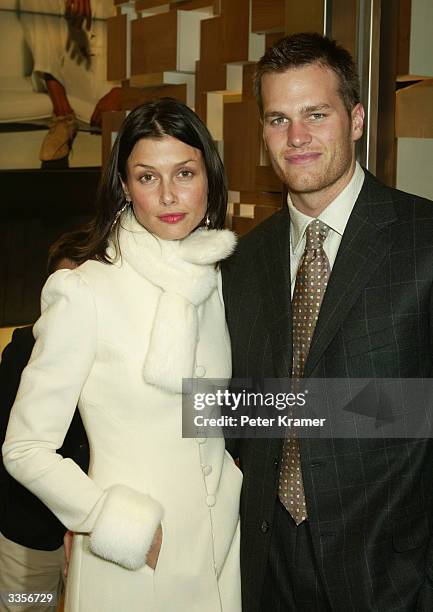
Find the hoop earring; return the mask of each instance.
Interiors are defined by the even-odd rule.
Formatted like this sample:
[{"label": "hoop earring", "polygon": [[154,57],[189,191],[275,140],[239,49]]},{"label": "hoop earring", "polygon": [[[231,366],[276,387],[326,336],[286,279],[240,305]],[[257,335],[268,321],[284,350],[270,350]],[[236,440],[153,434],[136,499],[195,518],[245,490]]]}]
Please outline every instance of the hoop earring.
[{"label": "hoop earring", "polygon": [[125,195],[125,202],[121,209],[118,210],[116,214],[111,227],[113,228],[117,223],[119,220],[123,212],[131,205],[132,201],[129,195]]}]

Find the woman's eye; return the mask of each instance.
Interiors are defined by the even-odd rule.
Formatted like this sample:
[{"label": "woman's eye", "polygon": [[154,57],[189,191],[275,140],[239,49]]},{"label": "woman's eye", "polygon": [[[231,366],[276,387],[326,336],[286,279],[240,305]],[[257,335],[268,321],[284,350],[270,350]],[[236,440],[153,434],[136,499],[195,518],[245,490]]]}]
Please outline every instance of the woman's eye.
[{"label": "woman's eye", "polygon": [[139,180],[143,183],[147,183],[152,182],[153,179],[155,178],[154,175],[150,174],[151,173],[146,173],[141,176]]},{"label": "woman's eye", "polygon": [[185,169],[186,170],[182,170],[179,172],[179,176],[182,178],[189,178],[193,176],[193,172],[189,170]]}]

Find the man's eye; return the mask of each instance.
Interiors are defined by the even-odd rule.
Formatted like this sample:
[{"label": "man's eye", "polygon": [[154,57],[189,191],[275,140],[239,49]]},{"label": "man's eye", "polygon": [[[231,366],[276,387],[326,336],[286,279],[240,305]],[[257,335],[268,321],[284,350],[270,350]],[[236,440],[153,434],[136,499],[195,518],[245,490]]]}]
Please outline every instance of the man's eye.
[{"label": "man's eye", "polygon": [[310,116],[311,119],[315,120],[319,120],[325,118],[327,115],[324,113],[312,113]]},{"label": "man's eye", "polygon": [[270,124],[273,126],[277,126],[285,124],[287,122],[287,118],[283,117],[277,117],[272,119],[271,118]]}]

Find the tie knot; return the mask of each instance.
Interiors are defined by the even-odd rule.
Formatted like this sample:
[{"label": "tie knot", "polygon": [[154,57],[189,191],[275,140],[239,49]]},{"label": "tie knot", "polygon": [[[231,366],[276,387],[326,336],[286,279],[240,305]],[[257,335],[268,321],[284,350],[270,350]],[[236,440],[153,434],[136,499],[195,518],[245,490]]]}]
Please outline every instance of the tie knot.
[{"label": "tie knot", "polygon": [[306,231],[306,251],[322,248],[323,243],[327,236],[330,228],[324,223],[320,219],[316,219],[307,226]]}]

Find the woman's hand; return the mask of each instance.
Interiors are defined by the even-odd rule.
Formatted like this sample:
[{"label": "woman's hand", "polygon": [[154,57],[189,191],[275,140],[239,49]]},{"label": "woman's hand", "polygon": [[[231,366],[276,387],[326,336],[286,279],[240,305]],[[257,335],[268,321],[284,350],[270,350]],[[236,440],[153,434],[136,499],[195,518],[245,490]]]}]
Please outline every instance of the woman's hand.
[{"label": "woman's hand", "polygon": [[157,564],[162,543],[162,529],[160,525],[155,533],[154,539],[147,555],[146,563],[150,568],[155,569]]},{"label": "woman's hand", "polygon": [[73,537],[73,532],[68,530],[65,534],[63,540],[64,544],[65,560],[64,571],[63,569],[64,576],[66,579],[68,573],[69,563],[71,554]]}]

